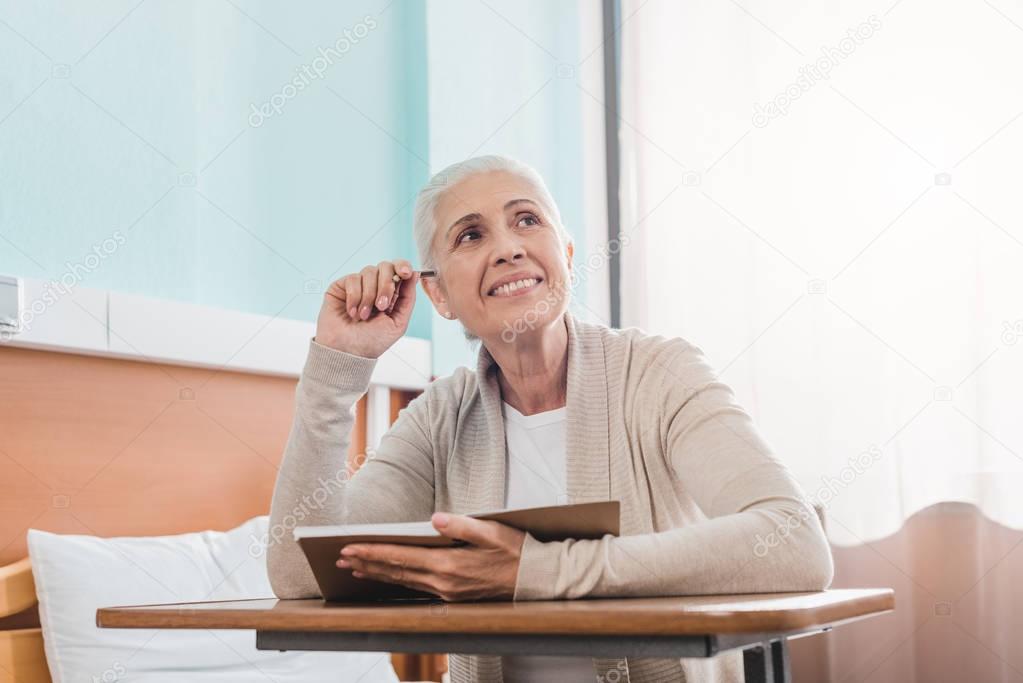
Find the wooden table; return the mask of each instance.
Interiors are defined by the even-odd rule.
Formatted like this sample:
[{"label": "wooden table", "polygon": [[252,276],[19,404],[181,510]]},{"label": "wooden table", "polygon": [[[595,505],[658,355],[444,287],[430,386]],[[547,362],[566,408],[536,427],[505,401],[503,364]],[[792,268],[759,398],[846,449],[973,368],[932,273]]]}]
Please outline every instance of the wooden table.
[{"label": "wooden table", "polygon": [[268,599],[101,608],[97,612],[97,625],[104,628],[255,629],[258,650],[374,651],[415,653],[448,652],[501,655],[520,654],[602,657],[711,657],[726,650],[743,649],[747,682],[790,682],[787,639],[826,631],[840,624],[894,610],[894,592],[890,589],[841,589],[821,592],[530,602],[453,603],[431,602],[399,603],[326,603],[320,600],[280,600]]}]

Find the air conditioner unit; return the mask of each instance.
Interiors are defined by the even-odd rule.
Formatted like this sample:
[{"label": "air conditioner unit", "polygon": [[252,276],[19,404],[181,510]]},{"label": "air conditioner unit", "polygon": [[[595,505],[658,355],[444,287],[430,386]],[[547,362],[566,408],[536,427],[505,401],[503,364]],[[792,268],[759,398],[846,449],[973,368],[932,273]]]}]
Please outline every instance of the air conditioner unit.
[{"label": "air conditioner unit", "polygon": [[0,341],[7,339],[21,331],[21,325],[23,306],[23,296],[24,288],[21,279],[13,276],[0,275]]}]

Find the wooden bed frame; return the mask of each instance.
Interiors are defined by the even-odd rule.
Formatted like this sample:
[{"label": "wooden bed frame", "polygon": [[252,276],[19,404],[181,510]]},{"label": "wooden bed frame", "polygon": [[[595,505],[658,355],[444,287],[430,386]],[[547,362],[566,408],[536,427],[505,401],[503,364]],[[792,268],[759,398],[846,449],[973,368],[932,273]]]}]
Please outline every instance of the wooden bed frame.
[{"label": "wooden bed frame", "polygon": [[[173,534],[209,529],[226,530],[268,511],[276,473],[290,427],[296,379],[292,378],[6,347],[0,349],[0,435],[0,602],[0,683],[50,683],[25,535],[28,528],[106,537]],[[376,386],[358,404],[356,428],[349,455],[352,464],[409,401],[419,392]],[[392,661],[401,680],[439,680],[447,667],[445,655],[392,655]]]}]

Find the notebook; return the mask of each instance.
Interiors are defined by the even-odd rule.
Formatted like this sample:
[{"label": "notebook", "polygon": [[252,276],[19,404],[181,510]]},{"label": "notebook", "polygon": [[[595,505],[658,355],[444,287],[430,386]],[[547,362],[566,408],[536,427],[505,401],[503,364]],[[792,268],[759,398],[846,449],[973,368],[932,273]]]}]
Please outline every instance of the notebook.
[{"label": "notebook", "polygon": [[[328,601],[363,601],[409,599],[437,599],[434,595],[397,585],[355,578],[350,569],[342,569],[336,566],[342,548],[349,544],[374,542],[431,547],[453,547],[462,543],[439,534],[429,521],[377,524],[306,526],[294,528],[294,537],[304,552],[324,599]],[[619,535],[619,501],[598,502],[522,509],[473,514],[469,516],[479,519],[496,521],[529,533],[542,542],[570,539],[599,539],[606,535]]]}]

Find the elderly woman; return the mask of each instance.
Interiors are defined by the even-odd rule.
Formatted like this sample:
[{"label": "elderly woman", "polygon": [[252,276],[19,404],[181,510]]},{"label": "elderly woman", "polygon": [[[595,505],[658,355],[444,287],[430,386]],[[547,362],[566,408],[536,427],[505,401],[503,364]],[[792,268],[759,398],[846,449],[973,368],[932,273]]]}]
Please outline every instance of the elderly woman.
[{"label": "elderly woman", "polygon": [[[302,510],[303,525],[430,520],[440,533],[467,542],[456,548],[432,549],[370,544],[346,548],[336,563],[360,576],[424,590],[450,601],[489,599],[534,600],[820,590],[829,586],[834,570],[827,539],[809,501],[696,347],[684,340],[584,323],[567,312],[573,251],[555,203],[538,173],[520,162],[493,156],[472,159],[444,169],[419,192],[414,231],[422,265],[438,274],[420,281],[436,310],[482,341],[475,372],[463,368],[434,382],[408,405],[357,474],[322,506],[302,505],[313,491],[344,469],[356,401],[367,391],[375,360],[406,332],[420,276],[406,261],[383,262],[338,279],[327,290],[298,388],[294,421],[273,497],[271,526]],[[709,660],[451,656],[452,681],[603,680],[658,681],[742,681],[742,656],[734,651]],[[477,511],[602,500],[621,501],[621,536],[543,543],[514,528],[462,516]],[[289,538],[268,548],[268,567],[273,589],[280,598],[317,597],[318,588],[300,548]]]}]

